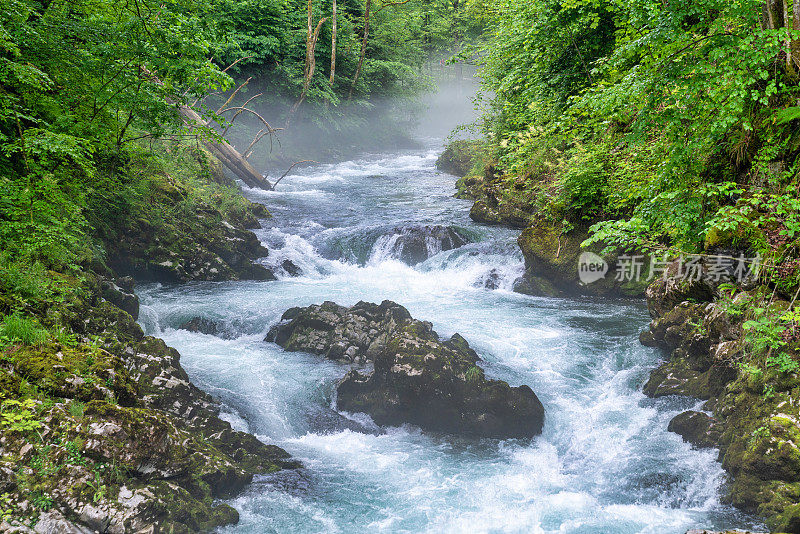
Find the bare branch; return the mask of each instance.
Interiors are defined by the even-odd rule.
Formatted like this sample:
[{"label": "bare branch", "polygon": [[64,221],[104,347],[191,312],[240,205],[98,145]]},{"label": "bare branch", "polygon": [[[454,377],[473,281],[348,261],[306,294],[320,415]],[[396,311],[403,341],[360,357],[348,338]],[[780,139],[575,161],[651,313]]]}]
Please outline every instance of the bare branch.
[{"label": "bare branch", "polygon": [[231,68],[240,62],[249,59],[253,58],[254,56],[250,55],[252,56],[247,56],[240,58],[236,60],[225,68],[221,72],[225,73],[226,72]]},{"label": "bare branch", "polygon": [[300,164],[305,163],[314,163],[318,164],[319,162],[312,160],[302,160],[296,162],[292,164],[282,176],[273,184],[272,183],[273,190],[278,183],[289,174],[294,167]]},{"label": "bare branch", "polygon": [[[237,87],[226,101],[216,112],[218,116],[235,97],[241,89],[247,85],[252,79],[252,77],[250,77]],[[252,97],[246,102],[248,103],[256,97]],[[262,93],[259,94],[255,96],[260,96]]]}]

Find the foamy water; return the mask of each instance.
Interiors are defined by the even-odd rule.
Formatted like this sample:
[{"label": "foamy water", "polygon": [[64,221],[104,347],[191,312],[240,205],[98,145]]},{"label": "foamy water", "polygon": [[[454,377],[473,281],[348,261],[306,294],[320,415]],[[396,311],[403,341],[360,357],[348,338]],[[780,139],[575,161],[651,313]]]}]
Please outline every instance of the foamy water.
[{"label": "foamy water", "polygon": [[[683,533],[689,528],[759,527],[753,520],[718,502],[724,475],[713,450],[694,450],[666,428],[671,417],[698,404],[690,399],[646,399],[639,390],[660,354],[639,344],[637,334],[649,322],[643,303],[535,298],[512,293],[512,283],[523,272],[523,260],[515,244],[517,231],[473,224],[467,216],[471,204],[452,198],[454,178],[434,171],[437,149],[372,156],[344,163],[307,168],[283,179],[276,192],[246,190],[250,198],[265,203],[275,215],[258,234],[271,250],[264,262],[274,268],[280,280],[268,282],[197,283],[179,287],[140,287],[143,327],[178,349],[193,381],[223,402],[227,421],[291,452],[306,468],[258,478],[246,492],[229,502],[241,512],[241,521],[223,532],[524,532],[559,533]],[[361,300],[380,302],[386,298],[406,306],[415,318],[431,321],[441,336],[460,332],[482,356],[487,375],[533,388],[547,410],[543,435],[531,441],[469,440],[424,433],[413,427],[378,429],[363,415],[334,412],[335,383],[349,368],[313,355],[286,352],[262,338],[287,308],[331,300],[347,306]],[[463,248],[441,252],[431,245],[428,259],[412,268],[396,259],[396,227],[409,224],[450,226],[469,241]],[[218,321],[229,339],[176,330],[177,325],[197,315]],[[280,265],[289,260],[303,275],[294,278]]]}]

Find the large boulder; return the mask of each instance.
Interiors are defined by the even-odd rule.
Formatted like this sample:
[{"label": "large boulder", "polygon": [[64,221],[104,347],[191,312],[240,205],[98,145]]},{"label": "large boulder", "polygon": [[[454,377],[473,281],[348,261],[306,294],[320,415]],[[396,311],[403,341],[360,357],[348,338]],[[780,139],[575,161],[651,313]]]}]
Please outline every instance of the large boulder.
[{"label": "large boulder", "polygon": [[[583,248],[582,244],[589,236],[588,230],[576,228],[565,232],[561,223],[555,223],[543,217],[533,218],[529,226],[519,236],[518,243],[525,259],[525,274],[517,285],[517,291],[538,296],[575,295],[594,295],[628,297],[642,296],[647,286],[648,266],[643,256],[636,261],[641,262],[640,276],[630,273],[620,273],[626,276],[617,277],[617,265],[620,258],[617,254],[603,254],[603,246],[597,243],[588,249]],[[598,278],[582,280],[579,270],[582,262],[587,258],[586,254],[591,254],[592,261],[605,262],[607,270]]]},{"label": "large boulder", "polygon": [[542,432],[544,408],[529,386],[510,387],[505,381],[487,379],[479,363],[481,358],[458,333],[443,342],[429,323],[413,319],[407,310],[396,303],[385,301],[380,305],[361,302],[349,308],[329,302],[305,308],[292,308],[284,314],[282,323],[273,327],[266,338],[291,351],[305,351],[348,362],[373,363],[373,370],[366,374],[352,369],[337,387],[337,408],[344,411],[368,413],[378,425],[414,424],[427,430],[489,438],[530,438]]}]

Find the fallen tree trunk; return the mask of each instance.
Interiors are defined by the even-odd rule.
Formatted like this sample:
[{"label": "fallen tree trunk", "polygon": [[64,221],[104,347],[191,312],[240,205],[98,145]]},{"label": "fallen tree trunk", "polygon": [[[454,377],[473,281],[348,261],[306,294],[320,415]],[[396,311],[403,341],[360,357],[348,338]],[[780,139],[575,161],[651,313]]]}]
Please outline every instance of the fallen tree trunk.
[{"label": "fallen tree trunk", "polygon": [[[267,190],[272,190],[271,184],[248,162],[244,158],[234,147],[224,140],[220,141],[206,140],[205,145],[210,151],[215,156],[232,172],[246,184],[251,187],[256,187]],[[180,105],[178,109],[185,121],[191,125],[204,126],[208,125],[197,112],[185,105]]]}]

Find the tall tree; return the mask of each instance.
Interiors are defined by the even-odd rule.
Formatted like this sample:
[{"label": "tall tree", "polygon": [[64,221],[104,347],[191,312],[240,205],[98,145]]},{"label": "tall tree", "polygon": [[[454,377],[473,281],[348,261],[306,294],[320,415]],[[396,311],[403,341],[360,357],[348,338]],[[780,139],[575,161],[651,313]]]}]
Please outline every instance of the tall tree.
[{"label": "tall tree", "polygon": [[366,49],[369,33],[370,13],[372,2],[372,0],[366,0],[364,19],[364,27],[359,59],[352,84],[349,92],[348,99],[352,98],[356,86],[361,72],[366,53]]}]

